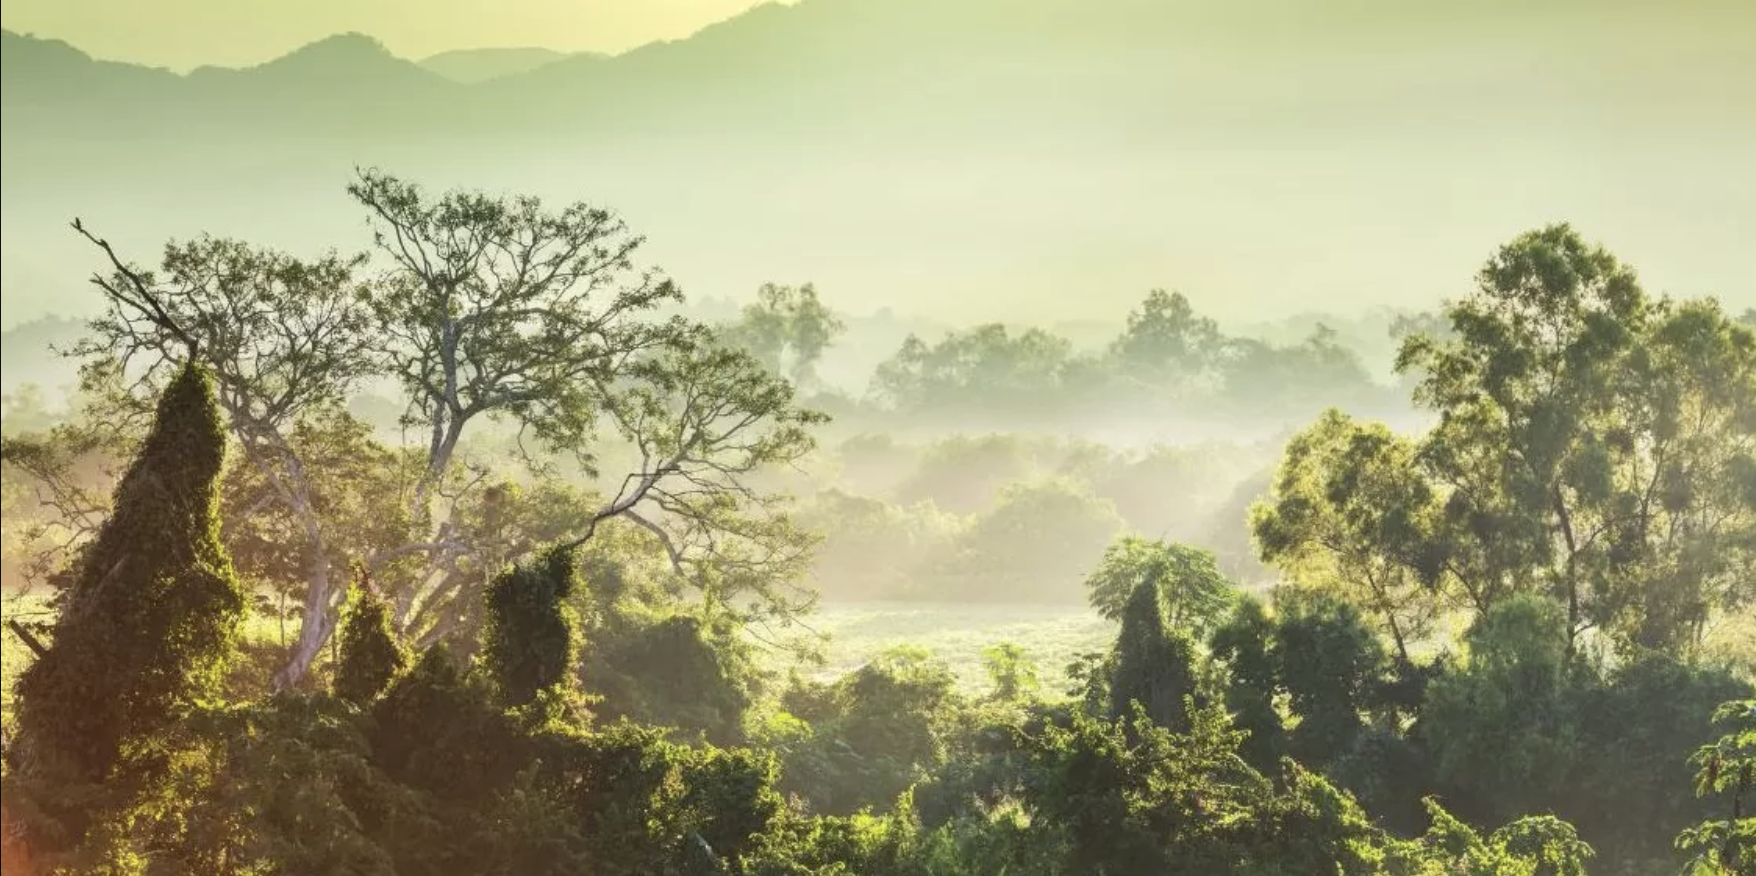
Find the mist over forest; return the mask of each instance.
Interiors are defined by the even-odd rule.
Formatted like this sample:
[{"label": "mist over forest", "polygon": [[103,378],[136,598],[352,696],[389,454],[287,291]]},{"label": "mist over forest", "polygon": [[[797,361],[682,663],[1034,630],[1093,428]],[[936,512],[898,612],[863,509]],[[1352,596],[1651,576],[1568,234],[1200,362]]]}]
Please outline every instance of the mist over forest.
[{"label": "mist over forest", "polygon": [[[130,52],[97,58],[79,34],[117,46],[114,27],[10,8],[0,44],[0,575],[5,872],[33,874],[670,874],[674,876],[1117,876],[1160,873],[1535,876],[1749,876],[1756,873],[1756,62],[1756,4],[1727,0],[1432,3],[1282,0],[801,0],[760,5],[681,37],[613,51],[557,32],[554,44],[393,53],[410,35],[340,32],[249,66],[151,67],[153,33],[186,20],[189,40],[228,17],[170,5]],[[68,33],[24,33],[26,20],[67,22]]]}]

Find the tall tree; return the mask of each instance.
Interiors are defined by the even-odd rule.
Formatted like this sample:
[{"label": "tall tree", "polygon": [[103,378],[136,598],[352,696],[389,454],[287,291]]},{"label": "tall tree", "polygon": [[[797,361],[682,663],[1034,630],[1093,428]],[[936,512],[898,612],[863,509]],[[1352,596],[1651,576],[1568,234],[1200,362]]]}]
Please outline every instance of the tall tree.
[{"label": "tall tree", "polygon": [[1586,510],[1597,495],[1579,476],[1595,476],[1600,444],[1594,426],[1615,413],[1608,386],[1648,318],[1651,305],[1631,269],[1563,223],[1524,234],[1502,248],[1478,274],[1476,292],[1446,308],[1457,340],[1441,342],[1420,334],[1406,339],[1398,359],[1399,370],[1417,369],[1424,374],[1415,399],[1444,414],[1427,442],[1426,458],[1441,481],[1451,488],[1449,515],[1468,526],[1473,539],[1457,539],[1465,576],[1480,590],[1524,590],[1536,585],[1556,593],[1567,607],[1569,639],[1589,626],[1593,587],[1580,562],[1601,532],[1602,518]]},{"label": "tall tree", "polygon": [[1111,543],[1099,564],[1085,581],[1091,605],[1108,619],[1122,620],[1136,591],[1143,587],[1158,593],[1170,627],[1201,639],[1224,618],[1236,597],[1236,589],[1219,570],[1213,553],[1196,548],[1128,535]]},{"label": "tall tree", "polygon": [[227,425],[263,492],[263,504],[280,508],[303,547],[298,556],[304,578],[303,621],[292,657],[275,678],[281,687],[300,679],[334,626],[338,591],[332,579],[347,561],[329,547],[335,528],[321,511],[312,473],[294,441],[294,427],[309,418],[337,415],[352,390],[375,368],[373,345],[367,342],[368,315],[363,304],[364,288],[354,277],[364,258],[330,253],[310,261],[232,240],[207,237],[166,246],[160,272],[140,271],[123,262],[106,240],[96,237],[75,221],[75,228],[107,255],[113,273],[93,277],[110,306],[105,314],[91,322],[92,335],[69,352],[83,360],[82,375],[91,389],[115,373],[135,381],[131,395],[116,399],[122,405],[155,392],[175,370],[186,348],[209,368]]},{"label": "tall tree", "polygon": [[1384,425],[1360,423],[1333,409],[1312,426],[1289,441],[1269,499],[1251,510],[1251,526],[1263,561],[1276,566],[1301,586],[1338,593],[1369,612],[1393,641],[1400,659],[1409,661],[1409,641],[1427,635],[1439,612],[1443,557],[1437,530],[1442,509],[1432,486],[1420,469],[1417,444],[1394,434]]},{"label": "tall tree", "polygon": [[1617,375],[1617,419],[1603,428],[1594,493],[1601,505],[1607,546],[1591,551],[1589,573],[1601,583],[1596,621],[1637,647],[1675,653],[1690,653],[1701,643],[1713,618],[1746,605],[1756,596],[1756,333],[1731,321],[1712,300],[1683,303],[1659,301],[1649,330]]},{"label": "tall tree", "polygon": [[1175,390],[1201,388],[1204,381],[1213,376],[1225,350],[1225,339],[1214,320],[1197,315],[1186,296],[1182,292],[1168,293],[1164,290],[1152,290],[1138,309],[1128,314],[1124,330],[1111,345],[1110,355],[1125,374],[1150,385]]},{"label": "tall tree", "polygon": [[485,632],[485,661],[507,706],[518,707],[532,703],[543,691],[557,685],[570,685],[577,672],[580,647],[578,618],[567,601],[580,586],[577,559],[572,549],[551,547],[532,562],[510,567],[496,577],[487,590],[488,620]]},{"label": "tall tree", "polygon": [[1475,293],[1446,308],[1455,338],[1443,341],[1420,334],[1406,339],[1397,366],[1421,375],[1415,398],[1442,416],[1422,445],[1421,459],[1443,494],[1448,529],[1444,566],[1484,602],[1508,593],[1539,590],[1554,594],[1566,607],[1568,641],[1590,627],[1608,628],[1622,640],[1671,650],[1694,642],[1713,612],[1743,596],[1753,535],[1750,482],[1756,402],[1756,346],[1749,331],[1730,322],[1712,301],[1678,305],[1646,296],[1629,267],[1564,224],[1525,233],[1504,247],[1481,269]]},{"label": "tall tree", "polygon": [[104,781],[129,755],[130,747],[162,729],[198,701],[215,693],[234,645],[245,607],[244,595],[219,538],[217,481],[226,453],[225,433],[206,370],[191,362],[178,371],[160,399],[152,429],[117,489],[114,510],[82,557],[76,581],[66,593],[48,650],[25,670],[18,685],[22,754],[16,762],[27,775],[76,783]]},{"label": "tall tree", "polygon": [[798,287],[780,286],[770,283],[758,289],[757,300],[743,309],[740,320],[727,330],[728,340],[752,353],[763,365],[776,372],[786,374],[799,386],[808,387],[816,381],[816,366],[824,353],[845,329],[845,324],[822,303],[813,284],[808,283]]},{"label": "tall tree", "polygon": [[550,211],[537,199],[456,190],[434,198],[412,183],[369,169],[348,190],[371,214],[377,248],[390,265],[371,302],[393,375],[411,398],[406,420],[429,434],[424,471],[412,496],[416,516],[437,521],[429,541],[435,575],[398,599],[398,619],[408,619],[418,603],[444,592],[448,606],[473,606],[484,582],[477,573],[449,574],[472,549],[452,523],[429,508],[431,497],[454,471],[454,455],[468,425],[488,417],[508,418],[552,452],[570,455],[588,474],[599,475],[599,428],[607,423],[633,456],[621,477],[609,477],[612,494],[574,519],[568,543],[583,545],[606,519],[626,519],[651,531],[677,569],[701,590],[710,609],[741,593],[772,613],[791,614],[799,604],[773,584],[797,576],[810,542],[790,523],[781,497],[755,490],[748,478],[763,468],[793,462],[814,446],[809,428],[825,418],[794,406],[794,388],[740,350],[726,349],[706,327],[653,316],[655,309],[681,301],[681,291],[655,271],[635,269],[633,258],[642,241],[610,212],[581,202]]},{"label": "tall tree", "polygon": [[642,242],[613,212],[581,202],[550,211],[534,196],[507,197],[462,190],[433,196],[414,184],[377,170],[362,170],[347,191],[369,212],[376,248],[389,265],[370,302],[394,378],[401,382],[411,405],[405,420],[428,433],[426,471],[414,496],[419,508],[447,472],[468,424],[490,416],[508,416],[555,450],[576,454],[589,468],[592,429],[606,392],[634,356],[671,345],[684,329],[681,321],[642,319],[660,306],[683,300],[677,286],[654,271],[637,269],[632,259]]},{"label": "tall tree", "polygon": [[1157,581],[1147,581],[1136,587],[1127,602],[1114,652],[1110,712],[1111,718],[1125,718],[1133,713],[1136,702],[1157,725],[1175,732],[1183,732],[1190,726],[1186,698],[1199,694],[1197,658],[1193,640],[1185,633],[1168,624]]}]

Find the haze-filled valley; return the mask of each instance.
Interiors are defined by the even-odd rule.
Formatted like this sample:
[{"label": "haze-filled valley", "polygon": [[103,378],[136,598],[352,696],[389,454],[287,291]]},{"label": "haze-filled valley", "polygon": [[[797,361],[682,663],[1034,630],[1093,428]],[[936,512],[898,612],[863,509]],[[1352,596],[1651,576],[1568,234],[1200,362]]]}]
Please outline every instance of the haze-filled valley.
[{"label": "haze-filled valley", "polygon": [[[454,4],[488,33],[532,35],[497,15],[577,24],[524,44],[434,44],[458,28],[409,3],[262,7],[259,24],[223,43],[240,12],[161,0],[130,42],[109,0],[79,0],[92,19],[36,1],[8,8],[0,41],[0,540],[5,874],[675,874],[679,876],[1116,876],[1161,873],[1536,876],[1756,874],[1756,112],[1756,5],[1732,0],[1447,3],[1380,0],[799,0],[726,15],[721,2],[642,7]],[[202,62],[332,24],[337,33],[239,67]]]}]

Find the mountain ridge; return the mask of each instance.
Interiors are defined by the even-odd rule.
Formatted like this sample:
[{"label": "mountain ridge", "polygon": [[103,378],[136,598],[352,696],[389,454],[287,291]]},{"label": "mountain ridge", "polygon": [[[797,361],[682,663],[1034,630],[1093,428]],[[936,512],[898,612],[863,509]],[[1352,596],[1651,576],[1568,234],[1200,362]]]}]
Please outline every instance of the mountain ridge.
[{"label": "mountain ridge", "polygon": [[[1322,299],[1426,306],[1456,292],[1492,246],[1540,222],[1569,218],[1671,287],[1742,300],[1756,292],[1756,270],[1736,254],[1756,233],[1756,179],[1739,156],[1756,153],[1756,120],[1733,109],[1756,105],[1756,64],[1735,45],[1756,7],[1685,2],[1660,14],[1627,2],[1546,4],[1540,16],[1498,1],[1381,15],[1385,0],[1325,4],[1254,0],[1208,14],[1186,1],[808,0],[760,7],[692,35],[603,58],[569,57],[465,84],[365,37],[340,35],[254,67],[187,74],[97,60],[64,42],[6,33],[0,75],[5,264],[79,283],[89,256],[64,230],[74,214],[147,244],[208,229],[294,248],[356,245],[361,225],[342,190],[354,166],[378,165],[439,188],[464,185],[614,206],[652,240],[652,259],[704,294],[740,297],[776,276],[815,279],[829,302],[882,303],[951,320],[992,318],[998,300],[1019,320],[1072,318],[1089,306],[1118,318],[1151,286],[1184,287],[1202,308],[1239,318]],[[7,307],[55,297],[8,282]]]}]

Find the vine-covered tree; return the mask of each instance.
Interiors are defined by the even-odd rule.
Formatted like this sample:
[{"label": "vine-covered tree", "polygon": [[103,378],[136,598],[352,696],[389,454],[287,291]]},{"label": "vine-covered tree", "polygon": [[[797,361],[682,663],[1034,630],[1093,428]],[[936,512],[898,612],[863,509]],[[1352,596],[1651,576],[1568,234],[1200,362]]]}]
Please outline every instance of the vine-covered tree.
[{"label": "vine-covered tree", "polygon": [[[225,437],[210,378],[202,367],[190,362],[171,380],[159,402],[152,429],[116,491],[115,509],[81,557],[76,580],[61,596],[61,608],[48,650],[26,668],[17,686],[20,747],[12,753],[15,769],[42,788],[99,783],[128,768],[132,754],[200,701],[216,693],[235,644],[246,599],[219,538],[217,482],[225,456]],[[81,805],[66,813],[75,823],[94,814]]]},{"label": "vine-covered tree", "polygon": [[1110,717],[1122,719],[1131,715],[1137,702],[1154,723],[1175,732],[1183,732],[1190,725],[1186,699],[1198,695],[1199,670],[1194,642],[1187,633],[1169,625],[1157,581],[1145,581],[1135,588],[1125,608],[1115,649],[1110,687]]},{"label": "vine-covered tree", "polygon": [[580,645],[577,613],[567,602],[580,586],[576,549],[562,546],[549,548],[529,562],[510,567],[494,578],[487,590],[488,620],[484,633],[484,660],[505,704],[518,708],[534,701],[544,691],[558,685],[569,686],[578,670]]},{"label": "vine-covered tree", "polygon": [[411,657],[392,626],[390,608],[365,571],[361,570],[341,628],[334,687],[335,696],[361,706],[367,705],[388,687],[408,666]]},{"label": "vine-covered tree", "polygon": [[1226,671],[1225,705],[1233,713],[1235,725],[1249,734],[1240,746],[1240,752],[1257,770],[1270,771],[1276,768],[1287,749],[1286,733],[1278,703],[1282,691],[1280,658],[1275,646],[1276,623],[1261,600],[1246,596],[1237,601],[1225,623],[1214,629],[1209,640],[1211,655]]},{"label": "vine-covered tree", "polygon": [[374,369],[375,345],[367,342],[363,286],[354,278],[365,257],[329,253],[311,261],[229,239],[204,238],[167,244],[159,272],[141,271],[125,263],[108,243],[76,221],[74,228],[103,251],[113,272],[92,278],[109,305],[105,314],[91,322],[92,334],[69,351],[82,360],[82,376],[89,389],[102,389],[105,377],[120,376],[127,394],[113,399],[122,408],[155,391],[177,368],[182,351],[189,348],[211,372],[227,427],[262,491],[260,507],[278,510],[301,546],[295,559],[304,582],[302,620],[296,647],[275,680],[282,687],[297,683],[333,628],[338,588],[332,583],[347,561],[330,547],[339,521],[324,518],[306,457],[295,444],[294,430],[303,422],[338,414],[351,390]]}]

